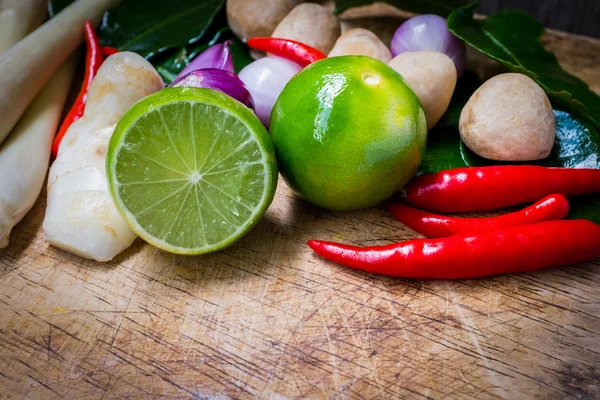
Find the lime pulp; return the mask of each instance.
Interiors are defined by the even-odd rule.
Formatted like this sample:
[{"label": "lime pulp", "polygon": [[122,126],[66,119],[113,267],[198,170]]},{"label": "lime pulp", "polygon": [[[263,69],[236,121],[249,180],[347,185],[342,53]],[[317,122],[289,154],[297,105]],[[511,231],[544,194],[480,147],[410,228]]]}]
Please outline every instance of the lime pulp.
[{"label": "lime pulp", "polygon": [[107,155],[107,177],[115,205],[134,231],[150,244],[167,251],[180,254],[202,254],[219,250],[231,245],[252,228],[265,213],[274,196],[277,182],[277,169],[273,145],[264,127],[250,110],[232,98],[213,90],[181,87],[165,89],[138,102],[122,118],[110,140]]}]

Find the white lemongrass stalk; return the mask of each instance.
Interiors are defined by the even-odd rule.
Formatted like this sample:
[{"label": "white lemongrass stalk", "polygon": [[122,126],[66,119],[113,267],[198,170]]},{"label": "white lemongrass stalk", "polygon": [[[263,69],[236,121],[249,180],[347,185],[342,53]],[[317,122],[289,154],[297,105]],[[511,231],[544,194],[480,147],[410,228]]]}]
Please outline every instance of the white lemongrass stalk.
[{"label": "white lemongrass stalk", "polygon": [[89,90],[84,115],[69,128],[60,145],[57,158],[51,167],[48,179],[48,204],[43,225],[46,240],[53,245],[83,257],[100,261],[108,261],[132,244],[136,236],[114,206],[109,190],[106,176],[105,159],[108,143],[119,120],[133,104],[163,87],[162,80],[152,65],[141,56],[130,52],[120,52],[108,58],[102,65]]},{"label": "white lemongrass stalk", "polygon": [[58,126],[60,118],[73,78],[75,70],[76,58],[72,55],[50,80],[36,97],[16,126],[8,140],[0,148],[0,249],[8,246],[9,236],[12,229],[32,207],[40,193],[47,172],[52,142]]},{"label": "white lemongrass stalk", "polygon": [[84,36],[84,25],[86,20],[99,21],[106,10],[117,4],[121,0],[78,0],[53,18],[37,29],[0,56],[0,144],[4,141],[32,100],[58,68],[83,40]]},{"label": "white lemongrass stalk", "polygon": [[0,54],[21,40],[42,23],[47,15],[47,10],[48,0],[0,0]]}]

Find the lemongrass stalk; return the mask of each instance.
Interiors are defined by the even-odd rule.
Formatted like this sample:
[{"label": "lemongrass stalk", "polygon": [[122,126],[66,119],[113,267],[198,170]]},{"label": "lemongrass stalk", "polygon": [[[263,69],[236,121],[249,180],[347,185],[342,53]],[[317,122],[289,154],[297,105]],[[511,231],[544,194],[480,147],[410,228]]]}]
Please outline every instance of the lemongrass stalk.
[{"label": "lemongrass stalk", "polygon": [[0,54],[18,42],[39,26],[43,22],[47,15],[47,0],[0,0]]},{"label": "lemongrass stalk", "polygon": [[75,71],[76,57],[71,56],[67,61],[47,83],[28,108],[16,126],[9,138],[0,148],[0,248],[7,247],[11,230],[33,206],[41,191],[48,168],[51,145],[59,123],[60,118]]},{"label": "lemongrass stalk", "polygon": [[95,22],[99,21],[106,10],[117,4],[121,0],[78,0],[53,18],[37,29],[0,56],[0,144],[4,141],[35,96],[59,67],[83,40],[84,22],[89,19]]}]

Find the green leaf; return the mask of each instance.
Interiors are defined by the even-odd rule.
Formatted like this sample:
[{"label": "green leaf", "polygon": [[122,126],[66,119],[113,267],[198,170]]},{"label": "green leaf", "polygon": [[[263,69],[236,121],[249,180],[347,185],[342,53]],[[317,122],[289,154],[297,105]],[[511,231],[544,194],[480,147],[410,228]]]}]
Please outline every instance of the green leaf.
[{"label": "green leaf", "polygon": [[53,17],[61,11],[63,10],[76,0],[49,0],[48,4],[48,8],[49,16]]},{"label": "green leaf", "polygon": [[[533,164],[548,167],[587,168],[600,169],[600,134],[591,123],[579,119],[569,112],[558,110],[554,110],[557,137],[554,148],[548,158],[532,162],[525,162],[519,164]],[[570,203],[570,212],[567,218],[572,219],[577,219],[581,218],[600,223],[600,194],[590,194],[569,199]],[[518,164],[514,162],[502,162],[487,160],[475,154],[461,141],[459,151],[466,166],[478,166],[512,164]]]},{"label": "green leaf", "polygon": [[448,128],[438,128],[434,129],[429,133],[427,145],[425,153],[417,174],[418,175],[436,173],[444,170],[468,166],[463,160],[459,151],[461,142],[460,136],[456,134],[455,128],[450,127]]},{"label": "green leaf", "polygon": [[475,48],[504,65],[511,71],[525,74],[535,80],[546,92],[552,101],[561,108],[586,118],[600,128],[600,96],[591,91],[586,83],[562,69],[553,53],[546,51],[540,41],[545,29],[540,23],[527,14],[519,11],[506,10],[500,11],[483,20],[476,20],[473,16],[477,3],[474,3],[456,10],[448,17],[448,27],[456,35]]},{"label": "green leaf", "polygon": [[163,79],[166,84],[170,84],[181,71],[198,55],[209,47],[219,42],[224,32],[228,32],[230,30],[226,27],[219,30],[215,33],[206,33],[206,37],[211,39],[206,42],[196,43],[196,44],[181,48],[174,51],[164,52],[159,55],[152,58],[151,61]]},{"label": "green leaf", "polygon": [[[224,0],[177,0],[172,3],[150,2],[143,0],[127,0],[107,13],[99,30],[100,37],[103,44],[135,52],[149,59],[167,84],[171,83],[180,71],[187,66],[189,62],[208,47],[228,39],[232,41],[231,51],[236,73],[253,61],[249,54],[248,47],[236,38],[228,27],[224,6]],[[49,8],[51,15],[59,12],[75,0],[49,0]]]},{"label": "green leaf", "polygon": [[173,54],[169,56],[164,59],[153,59],[153,64],[159,74],[162,78],[165,84],[166,85],[170,84],[176,77],[179,72],[189,64],[190,58],[188,54],[187,49],[185,47],[178,50]]},{"label": "green leaf", "polygon": [[[589,168],[600,169],[600,135],[593,125],[585,121],[579,119],[572,114],[568,112],[560,110],[554,110],[554,114],[556,122],[556,141],[553,149],[550,155],[545,159],[532,162],[525,162],[520,164],[532,164],[550,167],[581,168]],[[464,163],[468,166],[477,166],[511,164],[519,164],[514,162],[500,162],[485,159],[475,154],[461,142],[459,150],[462,156]]]},{"label": "green leaf", "polygon": [[178,0],[164,1],[126,0],[106,14],[100,30],[100,36],[104,45],[115,47],[121,50],[133,51],[147,58],[170,49],[178,49],[201,41],[211,26],[213,21],[222,9],[224,5],[225,0]]},{"label": "green leaf", "polygon": [[222,28],[206,43],[201,43],[182,48],[172,52],[164,53],[151,59],[151,61],[167,85],[171,83],[180,72],[198,55],[212,45],[228,40],[232,42],[230,49],[234,65],[235,72],[237,73],[248,64],[254,60],[250,57],[248,47],[243,43],[233,34],[229,28]]},{"label": "green leaf", "polygon": [[[446,17],[455,9],[464,5],[467,4],[467,0],[385,0],[383,1],[398,8],[407,11],[420,14],[435,14]],[[371,4],[377,1],[375,0],[337,0],[335,13],[339,14],[350,8]]]},{"label": "green leaf", "polygon": [[458,81],[452,98],[449,107],[436,126],[429,132],[427,146],[418,174],[435,173],[443,170],[467,166],[463,160],[459,151],[460,147],[461,141],[458,129],[460,114],[467,101],[479,86],[481,82],[477,74],[471,71],[466,71]]},{"label": "green leaf", "polygon": [[569,198],[570,207],[570,211],[567,217],[569,219],[587,219],[600,225],[600,195],[596,194],[587,195]]},{"label": "green leaf", "polygon": [[[465,167],[514,164],[532,164],[550,167],[587,168],[600,169],[600,134],[594,126],[566,111],[554,110],[557,127],[556,131],[557,139],[551,155],[543,160],[518,163],[514,162],[502,162],[484,159],[474,153],[461,141],[458,126],[450,125],[456,120],[452,119],[445,127],[437,126],[431,131],[420,173],[434,173],[442,170]],[[581,218],[600,223],[600,194],[595,194],[570,198],[571,210],[567,218],[574,219]],[[454,115],[456,109],[446,113],[445,115]],[[457,101],[453,106],[458,109],[460,105]]]},{"label": "green leaf", "polygon": [[250,56],[249,49],[246,44],[242,42],[236,37],[232,34],[231,40],[232,44],[230,48],[234,65],[235,73],[237,74],[246,66],[251,63],[255,60]]}]

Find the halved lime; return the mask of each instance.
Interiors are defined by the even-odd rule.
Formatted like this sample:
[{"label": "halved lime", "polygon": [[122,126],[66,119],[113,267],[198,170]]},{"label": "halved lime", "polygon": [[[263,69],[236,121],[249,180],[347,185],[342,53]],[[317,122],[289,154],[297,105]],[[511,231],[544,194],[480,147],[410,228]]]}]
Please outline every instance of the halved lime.
[{"label": "halved lime", "polygon": [[273,145],[269,135],[256,116],[242,104],[222,93],[213,90],[180,87],[165,89],[138,102],[121,118],[109,143],[107,155],[107,175],[111,193],[117,208],[134,231],[150,244],[167,251],[180,254],[202,254],[219,250],[232,244],[252,228],[263,215],[273,199],[277,182],[277,168]]}]

